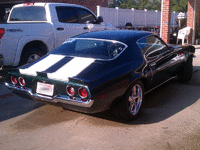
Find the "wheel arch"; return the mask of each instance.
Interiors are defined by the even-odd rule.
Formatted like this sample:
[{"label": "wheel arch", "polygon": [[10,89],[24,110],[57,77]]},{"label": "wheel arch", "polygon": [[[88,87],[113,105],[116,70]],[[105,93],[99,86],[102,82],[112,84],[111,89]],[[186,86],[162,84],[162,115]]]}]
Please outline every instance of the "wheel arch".
[{"label": "wheel arch", "polygon": [[12,65],[13,66],[17,66],[19,63],[21,59],[22,54],[24,53],[25,49],[32,46],[36,47],[39,46],[37,47],[41,46],[43,51],[46,53],[51,49],[52,49],[52,46],[49,47],[45,41],[46,40],[42,38],[44,37],[39,38],[35,37],[30,37],[24,36],[26,37],[21,37],[18,44],[17,49],[15,56],[15,59]]},{"label": "wheel arch", "polygon": [[123,98],[126,94],[128,90],[132,85],[133,83],[134,85],[134,82],[138,81],[138,80],[142,82],[144,89],[144,94],[146,91],[147,83],[147,79],[144,77],[139,77],[141,78],[136,78],[133,80],[132,81],[128,86],[126,90],[123,95],[120,96],[114,99],[110,106],[110,108],[111,108],[117,105]]},{"label": "wheel arch", "polygon": [[[138,115],[141,111],[144,98],[144,85],[145,80],[138,78],[137,79],[133,81],[127,89],[125,93],[119,102],[111,106],[113,107],[112,110],[115,117],[126,120],[131,120],[136,117],[138,116]],[[132,95],[133,91],[138,91],[136,92],[140,94],[135,94],[133,98]],[[136,87],[140,89],[139,91],[132,87]]]},{"label": "wheel arch", "polygon": [[144,75],[143,77],[141,73],[136,73],[138,74],[135,74],[132,78],[130,83],[126,91],[130,88],[130,87],[135,81],[140,80],[142,83],[144,87],[145,92],[146,91],[147,85],[147,79]]},{"label": "wheel arch", "polygon": [[24,64],[23,56],[24,57],[28,56],[26,55],[28,54],[32,51],[29,51],[34,49],[32,48],[36,48],[42,55],[41,56],[46,54],[48,52],[47,47],[42,41],[34,40],[36,41],[32,41],[26,44],[22,50],[20,57],[20,59],[19,64],[22,65]]},{"label": "wheel arch", "polygon": [[[42,52],[47,53],[48,51],[47,45],[42,41],[38,40],[33,40],[35,41],[31,41],[26,44],[22,50],[21,55],[22,57],[22,55],[25,51],[27,49],[30,47],[34,47],[38,48],[42,50]],[[21,57],[20,58],[21,60]]]}]

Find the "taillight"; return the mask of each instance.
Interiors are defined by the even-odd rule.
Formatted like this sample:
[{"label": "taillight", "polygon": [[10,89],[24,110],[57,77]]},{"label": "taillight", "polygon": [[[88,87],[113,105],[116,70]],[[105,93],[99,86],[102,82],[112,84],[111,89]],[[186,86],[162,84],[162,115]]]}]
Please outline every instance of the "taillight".
[{"label": "taillight", "polygon": [[87,91],[85,90],[87,89],[82,88],[81,87],[78,91],[80,97],[82,98],[86,98],[88,95]]},{"label": "taillight", "polygon": [[25,80],[21,77],[18,78],[19,83],[21,86],[25,86]]},{"label": "taillight", "polygon": [[0,40],[2,38],[5,32],[5,29],[4,28],[0,28]]},{"label": "taillight", "polygon": [[74,96],[75,92],[74,88],[70,86],[68,86],[66,87],[66,91],[70,96]]},{"label": "taillight", "polygon": [[179,56],[184,54],[184,52],[180,52],[182,53],[179,53]]},{"label": "taillight", "polygon": [[17,78],[13,76],[11,76],[11,80],[13,84],[17,84]]}]

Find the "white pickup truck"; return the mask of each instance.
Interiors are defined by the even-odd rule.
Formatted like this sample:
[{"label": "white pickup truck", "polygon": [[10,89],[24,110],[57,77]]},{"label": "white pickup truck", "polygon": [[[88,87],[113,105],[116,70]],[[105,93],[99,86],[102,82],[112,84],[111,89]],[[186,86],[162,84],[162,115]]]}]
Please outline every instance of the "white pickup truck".
[{"label": "white pickup truck", "polygon": [[25,3],[13,6],[10,13],[6,24],[0,24],[0,66],[15,66],[22,65],[26,63],[31,62],[39,58],[43,55],[56,48],[62,44],[67,38],[83,33],[87,32],[103,30],[111,30],[116,28],[111,25],[104,23],[102,17],[98,17],[90,10],[85,7],[78,5],[73,4],[57,3]]}]

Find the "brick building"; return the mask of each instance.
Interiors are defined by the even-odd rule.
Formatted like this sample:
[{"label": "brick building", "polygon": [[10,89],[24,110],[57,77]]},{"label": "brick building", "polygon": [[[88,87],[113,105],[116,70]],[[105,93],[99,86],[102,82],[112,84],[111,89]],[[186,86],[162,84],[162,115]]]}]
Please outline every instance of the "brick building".
[{"label": "brick building", "polygon": [[96,6],[99,5],[102,7],[107,7],[108,5],[108,0],[0,0],[0,22],[2,22],[5,15],[6,10],[7,10],[13,6],[13,5],[21,3],[30,2],[48,2],[65,3],[70,3],[82,5],[90,9],[95,13],[96,13]]},{"label": "brick building", "polygon": [[[200,24],[200,0],[188,0],[188,4],[187,19],[187,26],[190,27],[191,27],[191,29],[189,37],[189,43],[190,43],[194,44],[196,39],[199,38],[200,38],[199,30]],[[165,42],[168,43],[169,43],[169,39],[170,23],[170,18],[171,12],[170,14],[171,8],[170,10],[171,2],[173,0],[162,0],[162,5],[161,12],[162,10],[161,27],[161,31],[160,35]]]}]

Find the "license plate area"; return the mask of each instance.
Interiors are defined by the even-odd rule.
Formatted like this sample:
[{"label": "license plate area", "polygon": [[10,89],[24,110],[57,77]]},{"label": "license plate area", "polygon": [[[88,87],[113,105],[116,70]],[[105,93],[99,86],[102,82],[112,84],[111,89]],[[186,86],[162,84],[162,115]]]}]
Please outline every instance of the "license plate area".
[{"label": "license plate area", "polygon": [[45,83],[37,82],[37,85],[36,92],[39,94],[50,96],[53,96],[54,92],[54,85],[53,84],[49,84]]}]

